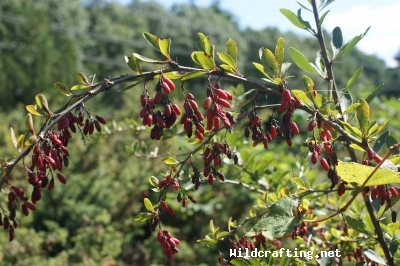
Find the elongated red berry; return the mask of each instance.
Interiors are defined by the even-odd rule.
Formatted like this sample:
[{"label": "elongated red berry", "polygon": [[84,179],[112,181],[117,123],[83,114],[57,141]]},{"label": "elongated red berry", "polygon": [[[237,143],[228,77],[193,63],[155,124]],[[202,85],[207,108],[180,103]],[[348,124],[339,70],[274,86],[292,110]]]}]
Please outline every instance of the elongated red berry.
[{"label": "elongated red berry", "polygon": [[398,197],[398,192],[396,188],[392,186],[389,188],[389,190],[390,192],[393,197],[396,198]]},{"label": "elongated red berry", "polygon": [[313,130],[316,126],[316,122],[312,119],[311,119],[308,124],[308,128],[307,126],[308,131],[313,131]]},{"label": "elongated red berry", "polygon": [[147,101],[146,97],[143,93],[140,98],[141,102],[141,106],[144,107],[146,105]]},{"label": "elongated red berry", "polygon": [[204,102],[203,104],[203,108],[205,109],[209,109],[210,105],[211,105],[212,101],[211,97],[207,97]]},{"label": "elongated red berry", "polygon": [[36,209],[36,207],[33,203],[26,201],[22,204],[25,206],[29,209],[33,211],[37,210]]},{"label": "elongated red berry", "polygon": [[322,167],[325,171],[329,171],[330,167],[326,159],[322,157],[320,160],[320,163]]},{"label": "elongated red berry", "polygon": [[290,124],[291,129],[294,134],[297,135],[299,134],[299,129],[296,123],[292,121]]},{"label": "elongated red berry", "polygon": [[57,177],[59,181],[63,184],[67,184],[65,183],[67,182],[65,177],[60,173],[57,173]]},{"label": "elongated red berry", "polygon": [[311,162],[315,165],[317,163],[318,159],[318,152],[316,151],[314,151],[311,156]]},{"label": "elongated red berry", "polygon": [[172,80],[171,80],[168,78],[164,76],[161,77],[161,78],[164,84],[165,82],[169,87],[171,91],[174,91],[175,89],[175,85]]},{"label": "elongated red berry", "polygon": [[282,95],[282,100],[286,102],[290,102],[291,100],[291,95],[288,89],[283,89],[282,93],[281,97]]}]

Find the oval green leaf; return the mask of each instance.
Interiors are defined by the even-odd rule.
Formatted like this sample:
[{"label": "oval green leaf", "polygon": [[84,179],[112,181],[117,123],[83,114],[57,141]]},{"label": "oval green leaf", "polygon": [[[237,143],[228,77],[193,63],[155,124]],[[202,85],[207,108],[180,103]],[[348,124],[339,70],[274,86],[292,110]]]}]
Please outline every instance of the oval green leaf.
[{"label": "oval green leaf", "polygon": [[200,51],[196,51],[191,54],[191,57],[193,61],[203,67],[204,69],[209,70],[214,69],[215,67],[215,63],[213,58],[208,54],[204,52]]},{"label": "oval green leaf", "polygon": [[289,51],[291,56],[293,60],[299,68],[305,71],[310,73],[317,74],[316,70],[315,70],[305,56],[300,52],[294,48],[290,46]]},{"label": "oval green leaf", "polygon": [[302,29],[306,29],[307,28],[306,25],[303,24],[296,15],[296,14],[292,12],[293,11],[287,9],[281,8],[280,11],[293,25],[297,27]]},{"label": "oval green leaf", "polygon": [[18,142],[13,129],[14,128],[10,127],[10,131],[11,137],[12,142],[15,148],[18,148]]},{"label": "oval green leaf", "polygon": [[343,43],[343,39],[342,32],[340,28],[341,27],[335,27],[332,32],[332,41],[331,39],[332,47],[335,49],[333,50],[340,49],[342,47]]},{"label": "oval green leaf", "polygon": [[155,213],[155,210],[151,202],[148,198],[144,198],[144,202],[145,208],[149,211],[153,213]]},{"label": "oval green leaf", "polygon": [[90,83],[87,78],[85,74],[80,72],[79,71],[76,75],[77,80],[81,83],[87,85],[91,84]]},{"label": "oval green leaf", "polygon": [[170,59],[170,49],[171,39],[167,38],[169,39],[159,39],[158,43],[159,47],[160,50],[163,55],[169,59]]},{"label": "oval green leaf", "polygon": [[56,82],[54,85],[54,87],[62,93],[67,96],[71,96],[72,94],[64,84],[60,82]]}]

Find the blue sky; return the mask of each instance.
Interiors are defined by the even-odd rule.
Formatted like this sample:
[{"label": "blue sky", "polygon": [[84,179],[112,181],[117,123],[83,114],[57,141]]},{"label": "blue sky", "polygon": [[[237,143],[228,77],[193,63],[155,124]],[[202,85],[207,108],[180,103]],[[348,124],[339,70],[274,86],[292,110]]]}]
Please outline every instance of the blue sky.
[{"label": "blue sky", "polygon": [[[336,0],[327,9],[331,10],[324,22],[326,29],[330,31],[337,26],[341,27],[345,42],[357,35],[362,34],[367,27],[371,26],[370,30],[363,40],[356,46],[367,54],[373,54],[385,60],[386,64],[391,67],[397,66],[393,57],[400,49],[400,1],[392,0]],[[242,29],[248,27],[258,30],[268,26],[274,26],[283,31],[289,30],[302,35],[309,34],[305,31],[294,27],[279,11],[280,8],[286,8],[296,12],[300,7],[295,0],[283,0],[279,1],[275,0],[220,0],[220,6],[234,15]],[[141,0],[144,1],[154,1],[163,5],[168,8],[175,4],[188,4],[190,0]],[[209,6],[214,0],[193,0],[197,5],[202,7]],[[131,0],[115,0],[121,3],[129,3]],[[305,15],[309,12],[303,12],[304,19],[308,17],[311,22],[311,17]],[[308,0],[300,0],[303,4],[308,5]]]}]

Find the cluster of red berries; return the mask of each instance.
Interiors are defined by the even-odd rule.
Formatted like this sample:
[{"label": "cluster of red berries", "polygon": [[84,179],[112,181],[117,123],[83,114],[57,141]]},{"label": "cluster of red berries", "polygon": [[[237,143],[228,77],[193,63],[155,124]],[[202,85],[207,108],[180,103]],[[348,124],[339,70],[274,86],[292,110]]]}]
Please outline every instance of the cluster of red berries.
[{"label": "cluster of red berries", "polygon": [[253,111],[249,113],[248,118],[249,121],[247,126],[245,127],[244,132],[245,137],[248,138],[252,133],[251,137],[253,142],[253,147],[257,146],[260,142],[262,142],[266,150],[268,147],[268,143],[273,141],[271,140],[277,136],[276,128],[275,125],[271,125],[271,133],[269,132],[264,132],[262,129],[262,125],[261,120],[256,113],[254,109]]},{"label": "cluster of red berries", "polygon": [[177,180],[172,178],[170,174],[169,174],[158,183],[158,187],[161,189],[167,186],[171,189],[174,190],[178,190],[180,186]]},{"label": "cluster of red berries", "polygon": [[297,236],[303,237],[308,234],[308,230],[306,225],[303,221],[301,224],[297,225],[295,225],[291,236],[293,240],[296,239]]},{"label": "cluster of red berries", "polygon": [[154,126],[151,130],[150,135],[151,139],[160,140],[163,133],[163,128],[169,128],[177,121],[177,117],[181,112],[180,108],[175,104],[173,104],[167,96],[163,110],[162,112],[161,110],[155,111],[156,104],[160,104],[164,94],[169,95],[171,91],[175,90],[175,86],[173,82],[168,78],[162,75],[159,80],[156,86],[156,93],[154,99],[150,97],[147,90],[140,97],[141,104],[142,108],[139,115],[142,119],[142,125],[150,127]]},{"label": "cluster of red berries", "polygon": [[399,194],[396,188],[392,186],[386,187],[388,186],[382,185],[377,185],[379,186],[374,186],[370,188],[370,196],[372,201],[375,201],[378,197],[379,199],[379,204],[382,205],[386,202],[387,206],[391,208],[392,204],[390,197],[391,195],[393,198],[397,198]]},{"label": "cluster of red berries", "polygon": [[247,238],[248,237],[242,236],[239,241],[233,240],[231,240],[231,248],[234,249],[239,250],[239,247],[242,251],[245,250],[247,247],[247,249],[254,250],[256,247],[253,241],[252,240]]},{"label": "cluster of red berries", "polygon": [[177,245],[181,244],[180,243],[180,241],[176,238],[172,237],[171,233],[169,231],[165,230],[160,230],[162,231],[158,232],[157,237],[158,241],[163,248],[163,251],[166,256],[168,260],[171,260],[173,255],[174,255],[179,252],[178,251]]},{"label": "cluster of red berries", "polygon": [[370,260],[367,256],[363,255],[363,248],[364,247],[360,246],[356,248],[356,249],[352,251],[347,255],[348,261],[352,261],[352,258],[354,258],[357,263],[360,262],[366,262],[366,264],[364,265],[376,266],[380,265],[374,261]]},{"label": "cluster of red berries", "polygon": [[297,125],[293,120],[292,122],[292,117],[296,107],[301,105],[299,101],[296,97],[292,97],[289,90],[285,88],[284,88],[281,95],[282,99],[281,105],[279,107],[277,111],[281,113],[285,112],[282,118],[282,125],[280,128],[280,132],[286,141],[287,145],[290,147],[292,146],[292,142],[291,140],[292,134],[297,135],[300,133]]},{"label": "cluster of red berries", "polygon": [[185,131],[188,138],[191,138],[193,133],[193,124],[195,127],[195,133],[198,139],[203,140],[204,138],[204,133],[205,131],[203,122],[202,122],[204,118],[202,114],[200,113],[198,109],[198,105],[196,102],[194,95],[190,93],[187,93],[185,101],[183,106],[185,112],[182,116],[180,120],[180,122],[183,126]]},{"label": "cluster of red berries", "polygon": [[203,104],[204,109],[207,110],[207,122],[206,129],[209,130],[216,129],[214,130],[219,130],[221,126],[221,122],[224,124],[225,128],[229,128],[236,123],[233,117],[230,113],[225,111],[223,108],[230,108],[230,103],[228,102],[232,100],[232,95],[227,91],[222,89],[218,82],[212,86],[209,79],[209,85],[207,89],[207,96]]},{"label": "cluster of red berries", "polygon": [[161,202],[160,200],[160,205],[164,211],[166,211],[169,215],[173,216],[175,215],[175,211],[163,200]]}]

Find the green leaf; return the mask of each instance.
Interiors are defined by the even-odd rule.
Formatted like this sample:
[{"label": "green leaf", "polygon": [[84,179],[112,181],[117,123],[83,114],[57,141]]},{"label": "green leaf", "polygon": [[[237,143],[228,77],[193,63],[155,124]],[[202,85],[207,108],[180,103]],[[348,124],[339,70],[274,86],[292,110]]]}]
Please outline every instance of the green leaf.
[{"label": "green leaf", "polygon": [[214,60],[211,56],[204,52],[200,51],[194,51],[196,52],[192,52],[191,57],[193,61],[203,67],[204,69],[209,70],[213,69],[215,68],[215,64]]},{"label": "green leaf", "polygon": [[344,115],[350,112],[355,111],[356,108],[362,104],[360,103],[354,103],[352,104],[346,108],[347,109],[343,112],[343,116]]},{"label": "green leaf", "polygon": [[203,75],[207,73],[208,72],[202,71],[194,71],[189,73],[188,73],[181,78],[181,81],[185,81],[191,79],[196,78]]},{"label": "green leaf", "polygon": [[216,239],[220,239],[230,234],[228,233],[230,232],[224,231],[221,232],[216,235]]},{"label": "green leaf", "polygon": [[299,177],[295,177],[294,176],[293,181],[297,186],[299,188],[307,189],[306,188],[306,186],[304,180]]},{"label": "green leaf", "polygon": [[10,127],[11,139],[13,144],[15,148],[18,148],[18,142],[13,129],[14,128]]},{"label": "green leaf", "polygon": [[366,229],[365,224],[359,219],[355,219],[348,215],[345,215],[345,219],[348,224],[350,227],[351,228],[357,231],[357,232],[364,233],[368,235],[369,234],[367,230]]},{"label": "green leaf", "polygon": [[62,93],[67,96],[71,96],[72,94],[64,84],[60,82],[56,82],[54,85],[54,87]]},{"label": "green leaf", "polygon": [[37,141],[38,140],[36,135],[32,135],[29,139],[24,142],[25,147],[26,146],[30,146],[36,143]]},{"label": "green leaf", "polygon": [[307,29],[307,26],[302,23],[296,15],[296,14],[291,11],[287,9],[281,8],[280,11],[293,25],[299,28],[303,29]]},{"label": "green leaf", "polygon": [[258,70],[265,76],[270,80],[272,80],[272,79],[266,71],[265,73],[264,66],[258,63],[253,62],[253,64],[256,68]]},{"label": "green leaf", "polygon": [[159,39],[158,41],[159,49],[164,56],[168,58],[166,59],[170,59],[170,49],[171,39],[169,38],[167,39]]},{"label": "green leaf", "polygon": [[370,28],[369,26],[364,33],[353,38],[341,48],[339,53],[336,55],[334,59],[335,59],[345,54],[352,48],[366,35]]},{"label": "green leaf", "polygon": [[23,148],[25,140],[26,134],[25,132],[25,134],[21,134],[18,138],[17,142],[18,144],[18,148],[21,149]]},{"label": "green leaf", "polygon": [[87,85],[91,84],[90,83],[87,78],[85,74],[80,72],[79,71],[76,75],[77,80],[81,83]]},{"label": "green leaf", "polygon": [[125,56],[125,60],[129,68],[136,73],[141,73],[141,70],[138,62],[136,57],[135,56],[131,56],[129,57]]},{"label": "green leaf", "polygon": [[85,89],[90,88],[90,86],[84,85],[73,85],[75,86],[71,87],[71,91]]},{"label": "green leaf", "polygon": [[52,116],[52,112],[49,109],[48,103],[46,98],[43,94],[39,94],[35,96],[35,99],[37,104],[48,116]]},{"label": "green leaf", "polygon": [[297,17],[302,24],[306,26],[307,29],[311,29],[312,30],[311,26],[309,22],[302,19],[301,12],[303,10],[299,9],[298,9],[297,13]]},{"label": "green leaf", "polygon": [[296,1],[302,8],[310,12],[312,12],[312,10],[301,3],[302,2]]},{"label": "green leaf", "polygon": [[316,91],[315,90],[315,86],[313,80],[309,77],[305,75],[301,78],[303,79],[303,84],[306,90],[306,95],[311,99],[314,104],[315,102],[315,98],[317,95]]},{"label": "green leaf", "polygon": [[146,40],[155,48],[158,50],[159,50],[159,46],[158,42],[159,38],[158,37],[147,32],[144,32],[143,35]]},{"label": "green leaf", "polygon": [[228,53],[218,52],[217,53],[217,54],[221,61],[222,61],[234,69],[236,69],[236,63],[233,59]]},{"label": "green leaf", "polygon": [[292,94],[300,100],[305,104],[309,106],[311,104],[307,96],[303,91],[299,90],[291,90]]},{"label": "green leaf", "polygon": [[[368,177],[373,170],[375,168],[357,163],[349,162],[343,162],[339,161],[339,163],[336,167],[337,174],[341,177],[341,179],[349,183],[357,183],[358,185],[362,185]],[[379,185],[400,183],[400,178],[399,173],[388,169],[378,169],[376,172],[367,183],[366,186],[372,186]]]},{"label": "green leaf", "polygon": [[[389,149],[392,145],[399,143],[398,142],[392,135],[388,135],[386,138],[385,143],[386,143],[386,147]],[[399,152],[400,151],[396,150],[391,154],[399,154]]]},{"label": "green leaf", "polygon": [[231,266],[232,265],[235,266],[246,266],[250,265],[247,261],[243,259],[236,258],[230,261]]},{"label": "green leaf", "polygon": [[317,73],[305,56],[300,52],[294,48],[290,46],[289,51],[291,56],[293,60],[299,68],[307,72],[315,74]]},{"label": "green leaf", "polygon": [[155,210],[151,202],[148,198],[144,198],[144,202],[145,208],[149,211],[153,213],[155,213]]},{"label": "green leaf", "polygon": [[158,187],[159,180],[154,176],[150,176],[149,179],[149,183],[154,187]]},{"label": "green leaf", "polygon": [[333,50],[340,49],[343,45],[343,39],[342,32],[340,28],[341,27],[335,27],[332,32],[331,41],[332,46]]},{"label": "green leaf", "polygon": [[381,89],[382,88],[384,84],[382,82],[382,84],[375,88],[371,94],[367,96],[366,100],[367,102],[368,103],[369,103],[374,99]]},{"label": "green leaf", "polygon": [[32,115],[29,113],[28,113],[25,120],[25,124],[27,131],[32,132],[30,133],[35,134],[34,128]]},{"label": "green leaf", "polygon": [[390,134],[389,131],[387,131],[381,135],[376,141],[373,147],[373,150],[376,152],[378,152],[386,142],[386,139],[389,135]]},{"label": "green leaf", "polygon": [[361,72],[362,72],[363,68],[364,67],[360,67],[347,82],[346,85],[346,89],[349,89],[353,84],[358,77]]},{"label": "green leaf", "polygon": [[348,122],[342,121],[340,121],[340,122],[344,128],[346,132],[350,133],[349,134],[357,137],[362,138],[362,134],[360,130],[356,127],[351,126]]},{"label": "green leaf", "polygon": [[364,250],[363,252],[366,257],[373,261],[383,265],[387,265],[384,259],[378,254],[374,251],[370,249],[366,249],[368,250]]},{"label": "green leaf", "polygon": [[284,40],[283,38],[279,38],[276,45],[275,52],[275,59],[277,67],[277,76],[280,77],[281,77],[282,64],[283,64],[284,56]]},{"label": "green leaf", "polygon": [[320,9],[318,10],[321,10],[329,5],[336,0],[328,0],[318,8]]},{"label": "green leaf", "polygon": [[168,165],[174,165],[179,163],[180,162],[175,159],[171,157],[165,157],[167,158],[163,158],[162,161],[166,163]]},{"label": "green leaf", "polygon": [[381,124],[376,124],[368,130],[368,137],[371,137],[377,134],[383,130],[386,126],[390,120],[387,120]]},{"label": "green leaf", "polygon": [[213,57],[213,51],[214,49],[212,45],[211,45],[209,41],[209,37],[204,35],[203,33],[199,32],[198,31],[197,35],[196,35],[199,41],[199,43],[205,52],[211,57]]},{"label": "green leaf", "polygon": [[266,217],[259,220],[254,227],[245,235],[250,237],[258,234],[262,233],[267,239],[272,240],[279,238],[291,233],[295,225],[299,223],[300,219],[297,215],[297,209],[299,205],[299,200],[291,198],[281,198],[270,206]]},{"label": "green leaf", "polygon": [[211,219],[209,223],[209,227],[211,232],[214,232],[215,230],[214,223],[213,225],[213,220]]},{"label": "green leaf", "polygon": [[227,50],[226,51],[229,56],[234,60],[236,67],[237,65],[238,56],[237,51],[237,47],[235,41],[233,39],[229,39],[226,46]]},{"label": "green leaf", "polygon": [[368,125],[369,123],[370,111],[368,103],[363,99],[362,98],[358,101],[362,104],[356,108],[356,116],[359,123],[360,129],[363,137],[366,136]]},{"label": "green leaf", "polygon": [[148,212],[142,212],[135,216],[134,221],[146,221],[152,219],[155,215],[155,214]]},{"label": "green leaf", "polygon": [[277,76],[278,68],[277,70],[277,65],[276,63],[274,54],[268,49],[261,48],[259,52],[260,58],[263,64],[264,68],[264,70],[267,70],[271,77]]},{"label": "green leaf", "polygon": [[321,26],[322,25],[324,20],[326,16],[329,12],[331,10],[326,11],[323,15],[321,15],[319,22],[319,26]]},{"label": "green leaf", "polygon": [[154,60],[156,59],[151,59],[142,55],[135,53],[133,53],[133,56],[138,59],[145,62],[153,64],[164,64],[165,62],[166,61]]}]

